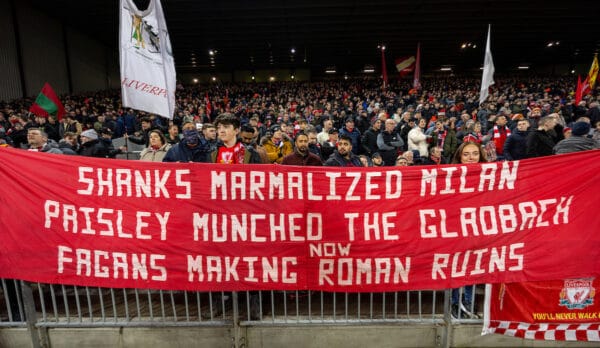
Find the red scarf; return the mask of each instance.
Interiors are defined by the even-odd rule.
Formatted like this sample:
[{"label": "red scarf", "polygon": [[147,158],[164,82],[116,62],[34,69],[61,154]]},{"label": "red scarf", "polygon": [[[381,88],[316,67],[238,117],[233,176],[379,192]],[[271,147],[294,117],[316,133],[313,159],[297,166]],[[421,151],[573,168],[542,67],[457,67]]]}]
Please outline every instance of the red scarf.
[{"label": "red scarf", "polygon": [[[499,129],[497,125],[495,125],[493,129],[494,133],[494,139],[498,139],[501,138],[502,134],[501,134]],[[504,126],[506,137],[510,136],[511,134],[511,132],[509,128],[505,126]]]}]

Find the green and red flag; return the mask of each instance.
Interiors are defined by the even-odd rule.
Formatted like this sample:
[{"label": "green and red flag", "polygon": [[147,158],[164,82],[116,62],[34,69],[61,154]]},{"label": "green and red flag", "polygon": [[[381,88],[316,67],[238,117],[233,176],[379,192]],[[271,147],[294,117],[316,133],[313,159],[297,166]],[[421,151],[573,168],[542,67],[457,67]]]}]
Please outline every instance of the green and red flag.
[{"label": "green and red flag", "polygon": [[64,107],[54,91],[50,85],[46,82],[43,87],[40,93],[37,97],[35,101],[30,108],[29,111],[33,113],[38,116],[44,117],[48,117],[50,115],[56,116],[60,121],[65,113]]}]

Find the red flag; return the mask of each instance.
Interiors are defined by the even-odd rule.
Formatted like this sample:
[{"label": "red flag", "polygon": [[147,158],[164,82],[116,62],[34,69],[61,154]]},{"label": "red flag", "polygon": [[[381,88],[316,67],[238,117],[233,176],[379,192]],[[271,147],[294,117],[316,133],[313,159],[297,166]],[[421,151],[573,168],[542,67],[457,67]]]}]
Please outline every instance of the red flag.
[{"label": "red flag", "polygon": [[581,83],[580,77],[578,74],[577,90],[576,88],[575,99],[575,105],[578,105],[581,100],[582,100],[583,96],[587,94],[591,91],[589,83],[589,76],[585,79],[583,83]]},{"label": "red flag", "polygon": [[40,93],[30,108],[29,111],[33,113],[38,116],[45,117],[52,115],[56,116],[58,120],[61,120],[63,115],[65,114],[65,110],[63,105],[50,85],[46,82],[43,87]]},{"label": "red flag", "polygon": [[405,57],[399,58],[395,60],[396,66],[397,69],[400,74],[400,77],[403,77],[409,74],[414,71],[415,67],[415,59],[414,55],[409,57]]},{"label": "red flag", "polygon": [[385,89],[388,83],[387,72],[386,64],[385,59],[385,46],[382,46],[381,48],[382,62],[382,69],[383,85],[383,89]]},{"label": "red flag", "polygon": [[211,117],[212,110],[212,106],[209,99],[207,91],[205,96],[206,108],[206,113],[209,120],[210,121],[212,122]]},{"label": "red flag", "polygon": [[413,84],[413,88],[417,90],[421,89],[420,78],[420,43],[418,43],[416,60],[415,67]]}]

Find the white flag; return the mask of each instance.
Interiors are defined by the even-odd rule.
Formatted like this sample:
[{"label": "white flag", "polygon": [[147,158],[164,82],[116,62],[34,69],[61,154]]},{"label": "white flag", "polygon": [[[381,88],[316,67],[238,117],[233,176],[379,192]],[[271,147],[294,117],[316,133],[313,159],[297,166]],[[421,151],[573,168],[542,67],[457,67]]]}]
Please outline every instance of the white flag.
[{"label": "white flag", "polygon": [[492,55],[490,47],[490,39],[491,25],[489,25],[488,30],[487,40],[485,53],[483,74],[482,79],[480,94],[479,104],[481,105],[487,98],[489,94],[489,87],[495,83],[493,79],[494,72],[495,70],[493,62]]},{"label": "white flag", "polygon": [[150,0],[148,8],[142,12],[137,8],[133,0],[121,0],[120,37],[120,64],[122,99],[123,106],[157,114],[170,119],[174,116],[175,102],[176,76],[172,49],[160,0]]}]

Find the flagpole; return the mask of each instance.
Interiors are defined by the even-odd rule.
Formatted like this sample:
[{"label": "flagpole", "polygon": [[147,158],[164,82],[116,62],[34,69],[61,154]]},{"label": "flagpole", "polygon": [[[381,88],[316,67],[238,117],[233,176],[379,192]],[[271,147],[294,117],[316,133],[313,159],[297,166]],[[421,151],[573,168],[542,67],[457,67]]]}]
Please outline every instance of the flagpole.
[{"label": "flagpole", "polygon": [[387,48],[383,44],[378,47],[381,49],[382,65],[382,71],[383,85],[383,89],[385,90],[387,86],[388,81],[387,76],[387,71],[385,59],[385,49]]},{"label": "flagpole", "polygon": [[415,68],[413,82],[413,87],[416,91],[421,89],[420,76],[420,42],[419,42],[417,47],[417,51]]}]

